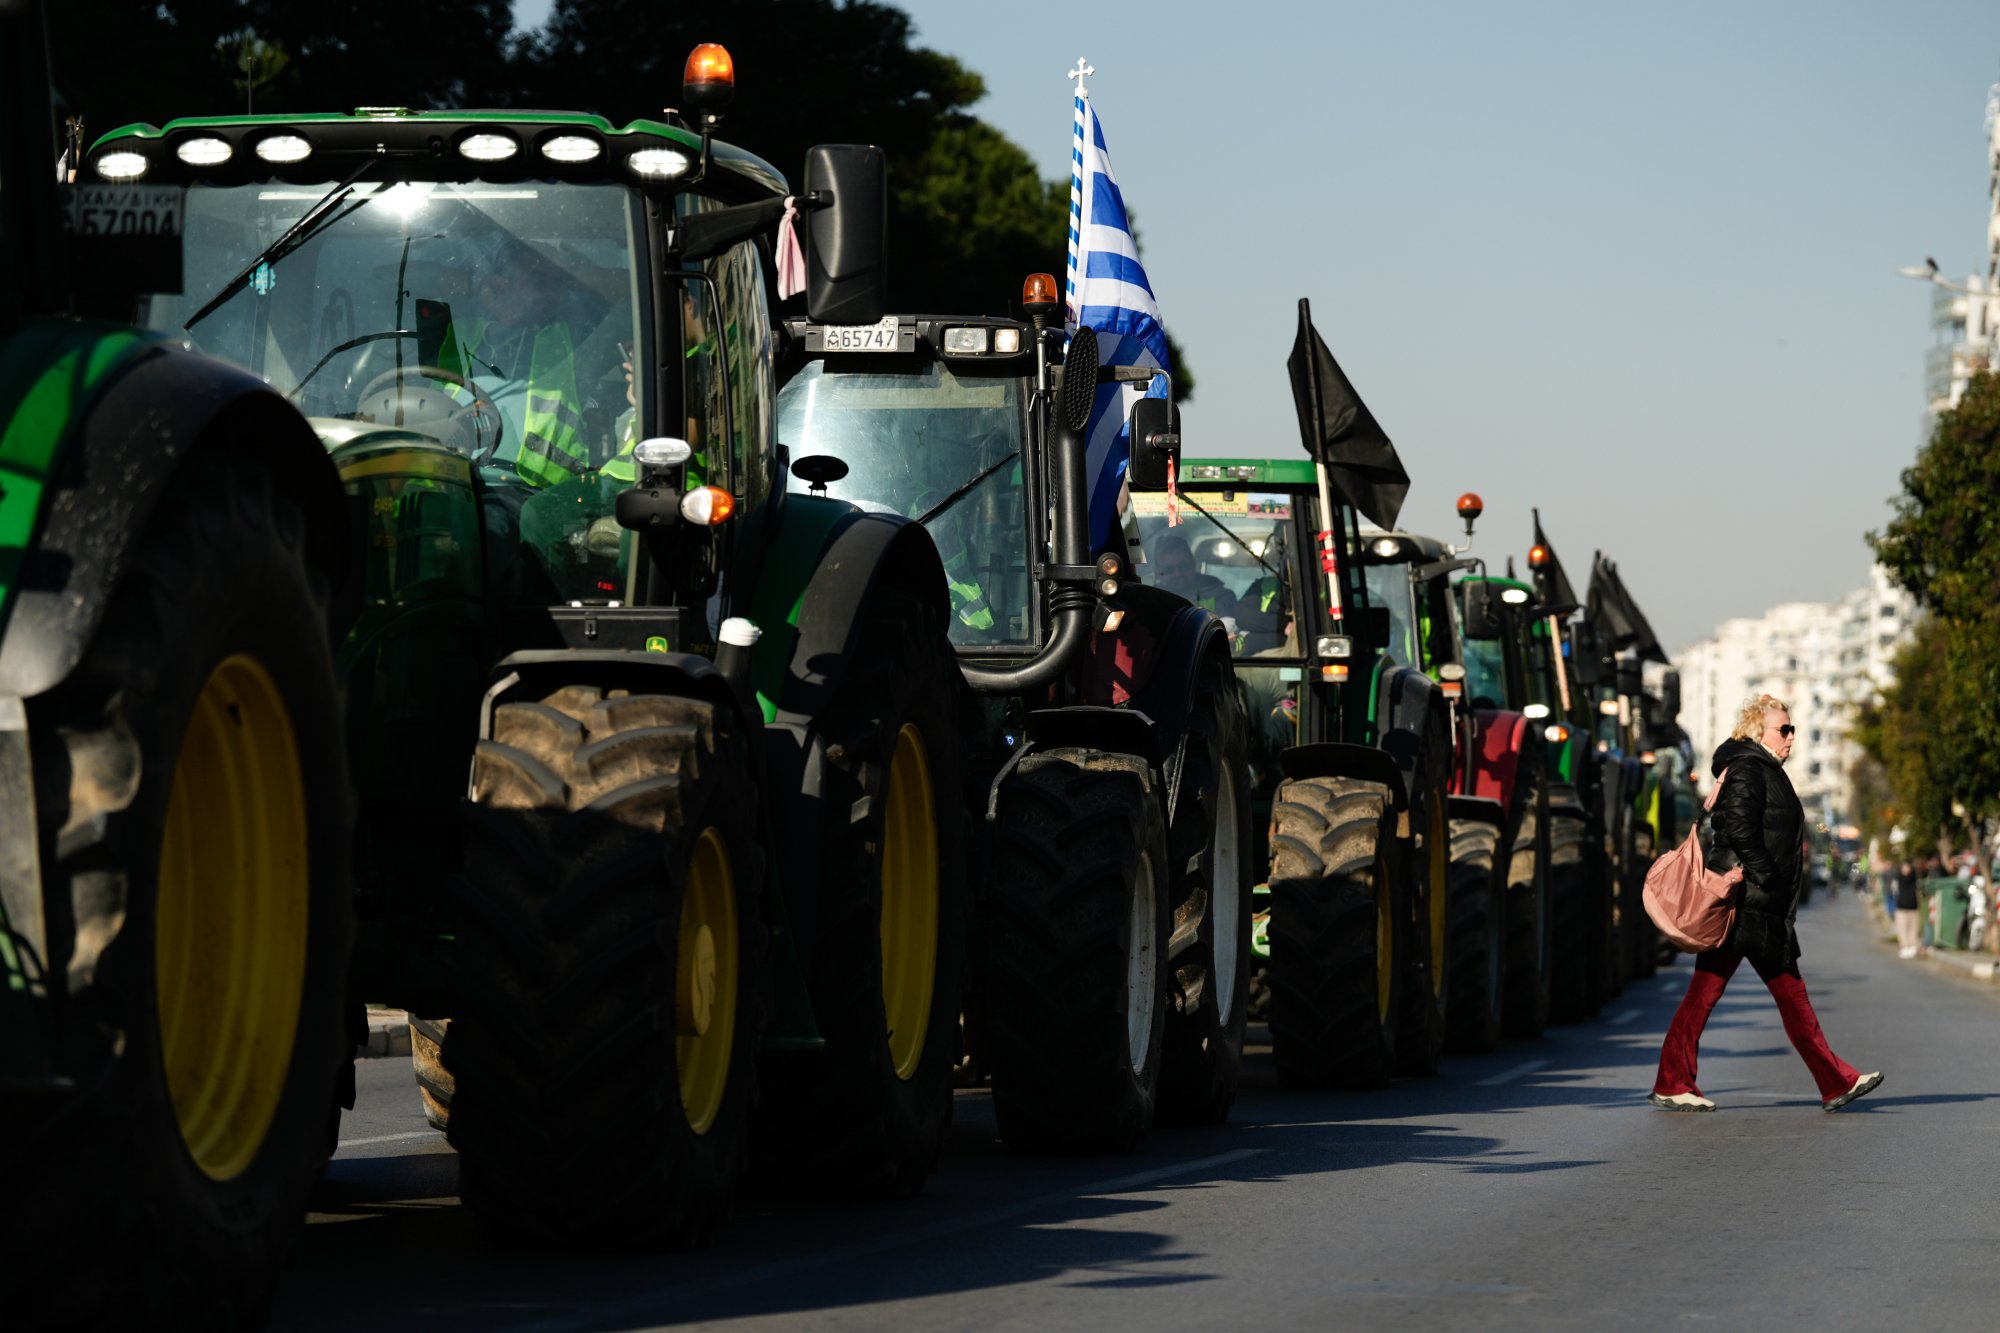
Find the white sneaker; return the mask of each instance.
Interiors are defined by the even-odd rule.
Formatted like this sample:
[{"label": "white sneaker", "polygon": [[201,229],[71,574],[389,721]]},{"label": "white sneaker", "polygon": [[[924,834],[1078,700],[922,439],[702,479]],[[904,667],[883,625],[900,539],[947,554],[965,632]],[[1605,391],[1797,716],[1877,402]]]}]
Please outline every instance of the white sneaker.
[{"label": "white sneaker", "polygon": [[1823,1110],[1827,1112],[1836,1112],[1856,1099],[1869,1093],[1881,1084],[1884,1076],[1881,1072],[1870,1072],[1858,1076],[1853,1086],[1845,1093],[1823,1102]]},{"label": "white sneaker", "polygon": [[1912,959],[1916,957],[1917,950],[1911,948],[1905,947],[1899,949],[1898,956],[1902,959]]},{"label": "white sneaker", "polygon": [[1689,1092],[1674,1095],[1670,1097],[1655,1093],[1649,1095],[1649,1105],[1659,1109],[1678,1112],[1714,1112],[1717,1108],[1717,1103],[1697,1093]]}]

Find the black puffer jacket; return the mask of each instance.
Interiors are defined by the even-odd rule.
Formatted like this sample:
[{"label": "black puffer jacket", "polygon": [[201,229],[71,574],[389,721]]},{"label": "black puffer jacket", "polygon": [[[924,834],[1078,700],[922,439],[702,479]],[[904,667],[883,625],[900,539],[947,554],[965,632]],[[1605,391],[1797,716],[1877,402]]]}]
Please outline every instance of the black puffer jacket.
[{"label": "black puffer jacket", "polygon": [[1712,814],[1717,854],[1711,868],[1723,869],[1733,862],[1744,869],[1744,885],[1736,926],[1725,948],[1777,969],[1795,964],[1799,956],[1795,922],[1799,894],[1806,868],[1803,857],[1804,809],[1780,763],[1760,743],[1729,739],[1717,749],[1710,771],[1719,778],[1727,770]]}]

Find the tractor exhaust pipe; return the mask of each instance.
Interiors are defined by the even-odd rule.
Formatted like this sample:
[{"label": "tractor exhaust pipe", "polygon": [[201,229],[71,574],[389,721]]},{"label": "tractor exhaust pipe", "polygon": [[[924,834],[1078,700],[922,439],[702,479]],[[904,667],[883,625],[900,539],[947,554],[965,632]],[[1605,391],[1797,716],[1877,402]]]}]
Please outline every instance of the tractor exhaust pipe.
[{"label": "tractor exhaust pipe", "polygon": [[[1049,580],[1047,601],[1054,627],[1048,641],[1034,657],[1016,667],[994,668],[964,662],[960,670],[971,689],[985,694],[1017,694],[1049,685],[1071,669],[1087,645],[1096,598],[1092,590],[1085,430],[1097,390],[1098,352],[1095,332],[1085,326],[1073,333],[1065,362],[1051,455],[1051,473],[1054,484],[1053,548],[1054,564],[1068,573]],[[1047,356],[1038,328],[1038,363]]]}]

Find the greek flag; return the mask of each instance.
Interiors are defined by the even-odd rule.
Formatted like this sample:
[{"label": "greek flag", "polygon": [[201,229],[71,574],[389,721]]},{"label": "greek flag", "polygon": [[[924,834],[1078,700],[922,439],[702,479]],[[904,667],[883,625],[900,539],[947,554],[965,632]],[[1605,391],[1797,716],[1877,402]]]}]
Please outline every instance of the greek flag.
[{"label": "greek flag", "polygon": [[1075,102],[1067,290],[1067,328],[1091,327],[1098,337],[1101,365],[1149,368],[1156,372],[1146,386],[1130,383],[1100,384],[1087,429],[1086,471],[1090,479],[1090,530],[1092,551],[1104,550],[1116,521],[1116,507],[1129,455],[1128,416],[1139,397],[1167,397],[1171,364],[1161,313],[1141,263],[1122,196],[1107,153],[1101,122],[1080,80]]}]

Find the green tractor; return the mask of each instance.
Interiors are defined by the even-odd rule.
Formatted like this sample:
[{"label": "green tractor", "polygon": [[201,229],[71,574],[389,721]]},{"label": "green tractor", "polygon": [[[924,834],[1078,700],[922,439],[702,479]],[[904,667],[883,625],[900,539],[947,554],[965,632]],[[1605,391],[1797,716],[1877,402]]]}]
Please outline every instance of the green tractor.
[{"label": "green tractor", "polygon": [[[774,237],[802,234],[807,308],[819,319],[867,323],[881,315],[885,245],[882,153],[858,146],[813,148],[798,192],[768,163],[712,138],[734,81],[727,52],[705,45],[690,58],[678,117],[615,126],[590,114],[360,110],[351,115],[217,118],[128,127],[101,138],[85,163],[94,178],[184,188],[185,288],[151,298],[145,322],[243,365],[305,413],[362,537],[359,617],[338,649],[357,822],[351,883],[358,928],[351,975],[324,988],[353,1015],[362,999],[409,1008],[429,1111],[459,1151],[463,1199],[494,1232],[574,1248],[696,1245],[724,1221],[748,1156],[788,1184],[902,1196],[931,1172],[950,1107],[967,906],[960,676],[946,628],[951,608],[941,560],[921,524],[794,489],[776,431]],[[338,717],[330,682],[317,715]]]},{"label": "green tractor", "polygon": [[[1425,535],[1363,526],[1360,561],[1371,601],[1391,611],[1390,655],[1421,670],[1434,680],[1448,707],[1452,745],[1448,810],[1448,888],[1433,941],[1443,979],[1448,1048],[1466,1051],[1490,1051],[1500,1042],[1505,1022],[1506,930],[1509,897],[1532,892],[1542,862],[1535,833],[1541,752],[1515,715],[1503,715],[1488,698],[1473,699],[1466,686],[1474,647],[1466,641],[1452,587],[1453,576],[1483,570],[1483,563],[1456,546]],[[1467,493],[1457,503],[1469,537],[1483,506],[1477,494]]]},{"label": "green tractor", "polygon": [[354,1050],[345,997],[352,922],[349,795],[333,653],[360,596],[347,510],[334,465],[299,413],[262,379],[129,324],[137,295],[181,290],[182,191],[58,171],[40,6],[0,4],[0,568],[0,1158],[13,1198],[0,1239],[12,1274],[10,1318],[23,1326],[127,1322],[137,1310],[211,1313],[217,1325],[256,1318],[302,1220],[307,1190],[330,1150],[329,1114]]},{"label": "green tractor", "polygon": [[[1453,749],[1448,698],[1397,637],[1397,608],[1408,606],[1408,587],[1388,596],[1366,576],[1361,505],[1393,521],[1395,505],[1369,484],[1354,462],[1365,450],[1395,455],[1363,407],[1352,419],[1368,424],[1347,436],[1308,428],[1309,460],[1194,459],[1180,469],[1174,494],[1134,496],[1131,526],[1161,585],[1218,612],[1228,629],[1249,722],[1250,795],[1268,879],[1253,899],[1253,979],[1260,1015],[1269,1022],[1278,1074],[1290,1087],[1379,1086],[1397,1073],[1426,1074],[1436,1070],[1445,1037],[1447,995],[1444,944]],[[1300,418],[1324,424],[1331,414],[1308,412],[1306,396],[1353,393],[1336,368],[1308,375]],[[1301,306],[1301,347],[1324,352]]]},{"label": "green tractor", "polygon": [[[779,352],[779,433],[794,452],[793,487],[916,520],[939,545],[952,598],[950,637],[969,690],[967,812],[981,826],[965,1022],[973,1070],[991,1081],[999,1133],[1014,1147],[1031,1150],[1126,1151],[1155,1120],[1212,1124],[1225,1118],[1235,1095],[1247,1012],[1251,816],[1242,712],[1223,622],[1213,606],[1162,590],[1116,536],[1092,550],[1083,428],[1099,386],[1124,372],[1097,364],[1095,335],[1078,329],[1065,349],[1055,280],[1038,273],[1024,287],[1026,317],[893,315],[866,329],[792,318]],[[1133,407],[1129,483],[1136,505],[1154,497],[1179,446],[1167,400],[1154,398]]]},{"label": "green tractor", "polygon": [[1665,665],[1669,660],[1639,608],[1626,589],[1614,563],[1598,552],[1594,557],[1585,615],[1573,632],[1572,651],[1590,708],[1593,738],[1603,773],[1605,832],[1612,869],[1613,895],[1609,971],[1619,981],[1653,975],[1658,938],[1639,898],[1658,843],[1652,823],[1659,761],[1654,735],[1659,701],[1646,694],[1642,677],[1647,661]]}]

